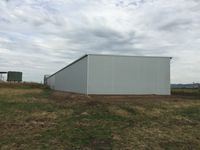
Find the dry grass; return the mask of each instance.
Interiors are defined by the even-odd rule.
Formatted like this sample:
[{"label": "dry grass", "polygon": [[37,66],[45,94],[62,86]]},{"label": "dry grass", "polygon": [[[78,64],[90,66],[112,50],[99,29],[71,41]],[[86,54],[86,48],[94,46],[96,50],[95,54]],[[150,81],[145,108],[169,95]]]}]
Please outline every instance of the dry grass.
[{"label": "dry grass", "polygon": [[2,89],[1,87],[0,94],[0,95],[4,95],[8,96],[8,95],[12,97],[13,96],[18,96],[28,94],[39,94],[43,92],[43,90],[41,89],[30,89],[32,90],[28,89],[14,89],[10,90],[9,88],[4,88]]},{"label": "dry grass", "polygon": [[127,149],[125,150],[139,149],[200,149],[200,99],[195,96],[180,95],[166,96],[94,96],[87,96],[70,93],[52,91],[40,85],[24,84],[20,85],[10,85],[12,87],[0,85],[0,149],[8,150],[13,149],[67,149],[71,150],[76,149],[84,149],[88,150],[101,149]]}]

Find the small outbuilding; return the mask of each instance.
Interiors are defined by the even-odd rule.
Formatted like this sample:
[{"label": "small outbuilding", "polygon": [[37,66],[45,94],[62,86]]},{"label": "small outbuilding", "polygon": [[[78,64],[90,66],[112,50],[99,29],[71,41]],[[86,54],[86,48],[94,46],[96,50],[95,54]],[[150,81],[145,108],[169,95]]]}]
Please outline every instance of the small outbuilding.
[{"label": "small outbuilding", "polygon": [[22,72],[12,71],[8,71],[7,76],[7,81],[10,82],[21,82],[22,80]]},{"label": "small outbuilding", "polygon": [[115,95],[135,95],[133,94],[142,95],[147,95],[151,94],[162,95],[170,95],[170,61],[171,57],[164,57],[132,56],[110,55],[87,54],[55,73],[46,78],[46,82],[52,89],[71,92],[87,94],[92,94]]}]

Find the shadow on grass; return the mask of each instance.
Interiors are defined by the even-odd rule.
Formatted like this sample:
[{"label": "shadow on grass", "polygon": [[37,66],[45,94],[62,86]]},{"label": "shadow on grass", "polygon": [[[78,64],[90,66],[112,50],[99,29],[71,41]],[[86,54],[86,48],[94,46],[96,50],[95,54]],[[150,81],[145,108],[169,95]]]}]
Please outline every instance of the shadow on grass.
[{"label": "shadow on grass", "polygon": [[176,111],[177,115],[180,115],[186,117],[191,120],[193,120],[200,121],[200,107],[198,106],[190,106],[192,107],[183,108]]}]

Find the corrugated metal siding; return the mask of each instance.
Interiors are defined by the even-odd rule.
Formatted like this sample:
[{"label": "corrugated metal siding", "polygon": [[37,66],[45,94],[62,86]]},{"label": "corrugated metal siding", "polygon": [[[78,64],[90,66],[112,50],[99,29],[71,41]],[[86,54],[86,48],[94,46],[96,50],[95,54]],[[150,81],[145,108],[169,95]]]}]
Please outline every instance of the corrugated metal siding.
[{"label": "corrugated metal siding", "polygon": [[7,75],[7,81],[16,81],[21,82],[22,80],[22,72],[9,71]]},{"label": "corrugated metal siding", "polygon": [[151,94],[166,95],[170,95],[170,57],[148,57],[126,56],[119,56],[97,55],[86,55],[73,63],[52,75],[47,80],[48,85],[53,89],[63,91],[68,91],[87,94]]},{"label": "corrugated metal siding", "polygon": [[47,79],[47,84],[51,89],[55,89],[55,76],[51,76],[53,77]]},{"label": "corrugated metal siding", "polygon": [[149,94],[170,95],[170,58],[160,57],[137,57],[115,56],[89,55],[88,86],[88,94]]},{"label": "corrugated metal siding", "polygon": [[48,85],[53,89],[63,91],[67,91],[81,93],[87,93],[87,57],[84,57],[75,63],[69,66],[58,72],[49,78],[47,80]]}]

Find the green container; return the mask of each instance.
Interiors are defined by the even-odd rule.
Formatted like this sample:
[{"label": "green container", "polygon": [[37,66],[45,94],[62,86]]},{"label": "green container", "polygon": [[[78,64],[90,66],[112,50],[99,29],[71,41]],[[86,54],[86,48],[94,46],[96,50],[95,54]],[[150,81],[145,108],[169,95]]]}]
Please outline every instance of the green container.
[{"label": "green container", "polygon": [[7,81],[14,81],[21,82],[22,80],[22,72],[17,72],[9,71],[7,75]]}]

